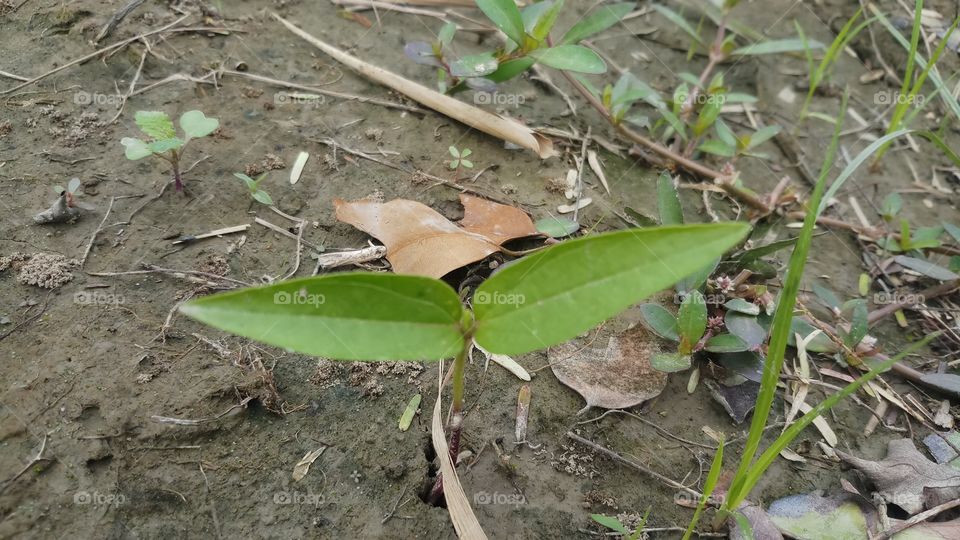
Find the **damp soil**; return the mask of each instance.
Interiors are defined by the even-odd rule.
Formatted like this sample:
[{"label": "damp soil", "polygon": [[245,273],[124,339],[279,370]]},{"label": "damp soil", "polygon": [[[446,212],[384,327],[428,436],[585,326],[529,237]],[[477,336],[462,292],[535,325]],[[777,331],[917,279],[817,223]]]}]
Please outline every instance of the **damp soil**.
[{"label": "damp soil", "polygon": [[[543,161],[432,112],[418,113],[350,99],[289,100],[265,83],[227,75],[213,84],[171,81],[132,97],[118,116],[116,97],[140,71],[138,89],[177,74],[200,79],[220,67],[408,105],[414,105],[345,69],[277,24],[265,13],[272,8],[321,39],[427,85],[434,74],[403,58],[404,43],[429,39],[441,24],[431,17],[385,11],[364,13],[372,27],[341,16],[329,2],[253,1],[176,4],[198,26],[229,27],[228,35],[199,30],[152,38],[150,56],[138,42],[0,97],[0,256],[45,254],[80,261],[95,230],[104,221],[83,267],[69,266],[72,279],[52,290],[20,282],[13,268],[0,274],[0,480],[13,479],[46,440],[44,460],[0,488],[0,537],[161,538],[455,538],[446,509],[425,504],[418,498],[430,469],[429,417],[437,392],[437,365],[335,364],[221,334],[172,312],[179,302],[211,289],[167,273],[112,274],[142,270],[144,265],[217,274],[255,285],[293,270],[295,240],[252,222],[256,216],[287,229],[294,224],[254,202],[232,172],[273,170],[263,185],[283,212],[308,220],[304,240],[328,248],[364,248],[368,237],[334,218],[332,200],[377,196],[418,200],[454,220],[462,214],[455,189],[373,163],[317,142],[324,139],[445,177],[448,145],[472,148],[477,167],[497,166],[465,184],[472,190],[524,208],[536,219],[550,215],[566,200],[547,186],[571,167],[580,144],[560,145],[563,156]],[[742,437],[747,425],[735,425],[702,384],[689,394],[685,374],[672,374],[661,396],[633,410],[664,430],[622,415],[577,414],[583,404],[578,395],[555,380],[543,351],[517,359],[533,374],[528,445],[513,445],[518,379],[476,356],[469,367],[465,447],[473,456],[460,475],[481,524],[491,538],[590,538],[600,531],[590,513],[638,517],[650,509],[649,527],[684,527],[693,513],[675,490],[569,440],[570,430],[694,488],[701,484],[712,455],[711,441],[704,429]],[[0,2],[0,68],[12,74],[31,78],[94,51],[91,41],[122,2]],[[169,178],[158,161],[127,162],[118,141],[135,133],[134,110],[164,110],[175,116],[196,108],[222,121],[216,136],[190,144],[187,164],[206,156],[185,176],[186,192],[157,194]],[[706,61],[700,54],[688,59],[684,34],[642,16],[594,40],[618,65],[668,93],[676,72],[699,73]],[[620,156],[601,150],[611,194],[587,174],[588,192],[595,202],[579,214],[586,228],[598,232],[622,228],[625,207],[653,217],[656,170],[629,157],[626,145]],[[767,119],[793,126],[800,104],[780,101],[781,90],[801,81],[804,59],[779,55],[722,65],[732,88],[759,96],[757,108]],[[813,38],[827,43],[858,2],[803,3],[773,0],[741,3],[736,19],[773,37],[792,36],[795,17]],[[615,142],[615,134],[576,96],[577,116],[572,116],[561,98],[531,79],[519,79],[503,90],[516,98],[500,111],[532,125],[586,131]],[[819,434],[811,429],[794,444],[809,457],[805,464],[778,460],[753,494],[758,501],[837,486],[840,467],[816,449]],[[830,232],[816,238],[807,277],[828,276],[832,289],[853,297],[862,265],[860,244],[847,233]],[[947,162],[938,155],[894,151],[879,172],[859,174],[843,193],[877,205],[888,192],[911,187],[911,166],[923,176]],[[844,450],[873,459],[881,456],[888,440],[903,434],[881,428],[867,439],[861,435],[870,411],[845,402],[828,417]],[[769,192],[785,174],[808,191],[792,160],[770,144],[770,159],[742,161],[743,180],[758,192]],[[81,178],[78,200],[92,206],[75,223],[40,226],[31,219],[54,200],[53,185]],[[955,195],[905,192],[905,215],[920,226],[956,220]],[[860,114],[877,115],[876,92],[896,90],[892,82],[859,83],[867,67],[843,54],[834,82],[851,85]],[[124,20],[103,44],[169,25],[180,15],[164,3],[147,3]],[[802,160],[816,171],[831,126],[812,120],[801,129]],[[175,238],[250,223],[246,232],[174,246]],[[423,409],[407,432],[397,430],[397,419],[415,393],[423,393]],[[684,190],[684,210],[692,220],[709,220],[700,191]],[[874,331],[892,351],[913,336],[885,322]],[[327,448],[299,483],[290,477],[300,458],[323,445]],[[289,168],[301,150],[312,155],[297,185],[288,183]],[[570,2],[558,26],[566,27],[588,10],[588,2]],[[715,197],[710,205],[724,220],[738,217],[739,209]],[[817,96],[813,110],[834,115],[840,98]],[[784,220],[763,226],[769,240],[792,234]],[[899,46],[880,40],[888,62],[901,66]],[[867,144],[854,132],[843,139],[848,156]],[[195,425],[166,424],[154,417],[209,420]],[[483,43],[458,37],[462,52],[479,51]],[[951,147],[960,141],[955,122],[944,132]],[[940,115],[935,109],[919,123],[935,128]],[[306,249],[297,276],[314,269]],[[943,60],[945,73],[958,68],[955,53]],[[950,2],[929,3],[951,18]],[[733,444],[727,453],[732,463],[741,448]],[[0,77],[0,90],[20,83]]]}]

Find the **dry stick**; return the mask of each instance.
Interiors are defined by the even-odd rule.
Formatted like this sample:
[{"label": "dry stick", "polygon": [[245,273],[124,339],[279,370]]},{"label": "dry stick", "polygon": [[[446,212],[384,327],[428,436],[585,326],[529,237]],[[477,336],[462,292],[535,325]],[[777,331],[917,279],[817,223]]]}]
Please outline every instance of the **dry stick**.
[{"label": "dry stick", "polygon": [[[259,217],[254,218],[255,223],[259,224],[276,232],[295,240],[299,237],[291,233],[287,230],[278,226]],[[300,242],[305,245],[321,252],[326,251],[321,247],[300,238]]]},{"label": "dry stick", "polygon": [[764,215],[769,214],[771,210],[763,200],[752,194],[734,185],[729,176],[721,172],[710,168],[684,156],[642,135],[615,121],[602,103],[576,80],[565,71],[560,71],[567,80],[594,108],[598,113],[628,139],[673,162],[684,169],[698,176],[713,179],[718,187],[722,189],[728,194],[744,203]]},{"label": "dry stick", "polygon": [[[821,216],[817,218],[817,224],[829,227],[848,230],[874,241],[885,236],[884,232],[875,228],[871,229],[848,223],[837,219]],[[937,247],[927,248],[931,251],[943,254],[952,255],[960,255],[960,248],[952,246],[941,246]],[[805,212],[796,211],[786,213],[787,218],[802,220],[806,216]],[[900,240],[902,236],[898,233],[891,233],[894,238]]]},{"label": "dry stick", "polygon": [[905,521],[879,534],[874,540],[885,540],[890,537],[931,518],[947,510],[960,506],[960,499],[955,499],[936,506],[916,515]]},{"label": "dry stick", "polygon": [[35,457],[14,476],[12,478],[5,482],[2,488],[0,488],[0,494],[10,486],[19,478],[33,467],[33,466],[42,461],[51,461],[53,458],[44,458],[42,457],[46,447],[48,438],[48,434],[44,433],[44,437],[41,447]]},{"label": "dry stick", "polygon": [[216,535],[218,539],[222,538],[221,529],[215,505],[215,501],[211,499],[211,491],[209,483],[202,464],[204,460],[200,459],[198,462],[199,469],[203,477],[205,485],[208,505],[210,506],[210,512],[214,524]]},{"label": "dry stick", "polygon": [[[227,282],[244,287],[251,287],[252,285],[246,282],[206,272],[186,270],[179,270],[164,268],[155,265],[145,264],[145,270],[114,272],[87,272],[88,276],[111,277],[131,275],[141,275],[157,273],[169,275],[199,284],[216,287],[218,284],[208,280],[218,280]],[[208,279],[199,279],[200,277]]]},{"label": "dry stick", "polygon": [[92,53],[69,62],[32,79],[30,79],[10,89],[0,92],[0,95],[5,95],[16,91],[20,89],[33,84],[45,78],[64,70],[94,58],[106,52],[112,51],[126,46],[133,42],[137,41],[149,36],[165,32],[187,19],[191,15],[186,15],[159,29],[144,33],[138,35],[121,41],[112,45],[99,49]]},{"label": "dry stick", "polygon": [[130,0],[127,4],[115,13],[94,39],[94,43],[98,43],[113,31],[120,22],[128,15],[147,0]]},{"label": "dry stick", "polygon": [[16,80],[23,82],[27,81],[30,79],[23,77],[19,76],[2,70],[0,70],[0,76],[1,76]]},{"label": "dry stick", "polygon": [[645,473],[673,488],[686,492],[698,498],[702,498],[702,494],[679,483],[644,466],[627,459],[617,453],[578,435],[572,432],[567,432],[566,436],[571,439],[600,453],[620,463]]},{"label": "dry stick", "polygon": [[241,77],[273,85],[291,89],[296,89],[342,99],[358,101],[360,103],[370,103],[390,108],[394,108],[410,112],[425,113],[425,110],[417,107],[380,99],[322,89],[312,86],[299,84],[250,73],[240,72],[229,70],[221,70],[219,74]]},{"label": "dry stick", "polygon": [[885,317],[899,310],[912,308],[930,299],[949,294],[956,290],[960,285],[960,280],[953,280],[926,289],[915,295],[909,295],[914,299],[907,301],[895,302],[884,306],[872,312],[868,316],[868,324],[873,324]]},{"label": "dry stick", "polygon": [[113,196],[110,201],[109,205],[102,220],[92,235],[81,259],[80,268],[82,270],[89,255],[93,244],[99,233],[103,231],[105,222],[110,214],[111,211],[116,200],[130,198],[136,198],[143,197],[143,195],[126,195],[124,196]]},{"label": "dry stick", "polygon": [[218,415],[212,417],[197,419],[184,419],[169,417],[156,416],[151,416],[151,420],[159,423],[186,426],[195,426],[217,421],[228,415],[238,408],[245,408],[250,401],[255,398],[251,396],[245,398]]}]

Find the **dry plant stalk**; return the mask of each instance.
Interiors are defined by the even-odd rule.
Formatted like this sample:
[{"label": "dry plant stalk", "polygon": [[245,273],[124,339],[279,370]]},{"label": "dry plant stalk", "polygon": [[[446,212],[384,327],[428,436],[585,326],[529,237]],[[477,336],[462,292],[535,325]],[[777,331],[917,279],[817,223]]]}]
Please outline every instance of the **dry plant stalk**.
[{"label": "dry plant stalk", "polygon": [[533,151],[540,157],[544,159],[557,155],[550,140],[537,132],[515,121],[501,117],[472,106],[354,57],[339,49],[316,38],[275,13],[270,14],[295,34],[318,48],[336,60],[375,82],[379,83],[407,96],[427,107],[490,135]]}]

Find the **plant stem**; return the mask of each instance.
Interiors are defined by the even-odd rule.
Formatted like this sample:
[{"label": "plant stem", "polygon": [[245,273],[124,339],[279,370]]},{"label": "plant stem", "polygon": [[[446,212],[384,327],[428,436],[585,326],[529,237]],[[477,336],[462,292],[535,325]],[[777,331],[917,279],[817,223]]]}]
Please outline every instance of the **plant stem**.
[{"label": "plant stem", "polygon": [[598,113],[628,139],[673,162],[680,167],[698,176],[713,179],[718,186],[731,196],[764,215],[769,214],[770,208],[765,202],[755,195],[735,185],[728,175],[701,164],[670,149],[632,130],[620,123],[616,122],[601,102],[577,81],[566,72],[561,70],[562,74],[566,79],[593,107]]},{"label": "plant stem", "polygon": [[464,346],[455,358],[453,366],[452,385],[451,419],[449,427],[450,432],[449,445],[450,455],[455,465],[459,452],[460,441],[463,421],[463,405],[465,385],[465,371],[466,361],[469,350],[472,345],[472,338],[464,340]]}]

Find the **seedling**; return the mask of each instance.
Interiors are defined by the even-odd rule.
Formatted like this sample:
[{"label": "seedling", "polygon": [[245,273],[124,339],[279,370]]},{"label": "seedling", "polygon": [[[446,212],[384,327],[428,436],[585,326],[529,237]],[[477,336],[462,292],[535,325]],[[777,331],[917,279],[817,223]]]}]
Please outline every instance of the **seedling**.
[{"label": "seedling", "polygon": [[504,267],[474,290],[471,307],[464,307],[456,291],[443,281],[425,277],[379,273],[345,273],[300,279],[216,295],[185,304],[181,310],[191,317],[230,332],[295,351],[339,360],[437,360],[454,357],[449,432],[450,455],[456,463],[463,420],[466,360],[473,343],[492,353],[519,355],[562,343],[588,330],[641,299],[672,284],[716,259],[745,236],[750,227],[743,223],[717,223],[627,230],[580,238],[557,244]]},{"label": "seedling", "polygon": [[79,208],[88,210],[92,210],[93,208],[80,203],[76,200],[77,192],[81,185],[79,178],[72,178],[66,188],[59,185],[53,187],[53,191],[57,196],[51,207],[44,211],[39,213],[34,216],[34,221],[39,224],[62,223],[69,222],[75,219],[80,215]]},{"label": "seedling", "polygon": [[235,172],[234,176],[243,181],[247,187],[252,198],[258,202],[269,206],[273,205],[273,200],[266,191],[260,189],[259,185],[266,177],[268,173],[266,172],[259,175],[254,179],[243,173]]},{"label": "seedling", "polygon": [[472,169],[474,166],[472,162],[466,158],[472,155],[472,150],[466,148],[461,151],[456,148],[455,146],[451,145],[448,150],[453,159],[448,163],[449,168],[455,171],[454,176],[455,181],[459,178],[461,166],[463,168]]},{"label": "seedling", "polygon": [[176,191],[182,192],[183,188],[181,167],[184,150],[191,140],[208,136],[219,127],[219,121],[215,118],[208,118],[200,111],[195,110],[184,113],[180,118],[180,127],[184,134],[183,138],[178,137],[172,119],[163,111],[138,111],[135,116],[135,122],[142,132],[150,138],[149,143],[137,138],[126,137],[121,140],[127,159],[135,161],[151,156],[164,160],[171,165]]},{"label": "seedling", "polygon": [[61,196],[65,197],[67,206],[71,208],[76,207],[76,201],[75,199],[77,191],[81,185],[79,178],[72,178],[68,184],[67,189],[59,185],[53,187],[53,190],[58,197]]},{"label": "seedling", "polygon": [[648,509],[632,533],[627,526],[620,521],[617,517],[600,514],[591,514],[591,519],[595,522],[617,533],[621,533],[623,540],[638,540],[644,537],[644,530],[649,516],[650,510]]},{"label": "seedling", "polygon": [[564,0],[556,0],[531,3],[520,10],[513,0],[476,0],[477,6],[507,37],[505,45],[493,51],[456,58],[451,46],[457,26],[449,22],[439,31],[437,40],[431,43],[413,41],[405,46],[405,53],[413,62],[437,68],[437,84],[441,92],[454,93],[468,88],[493,93],[497,84],[516,77],[538,63],[557,69],[575,72],[596,74],[606,72],[606,64],[597,53],[579,42],[614,25],[634,9],[636,3],[626,2],[600,6],[572,27],[554,45],[549,35],[564,4]]}]

